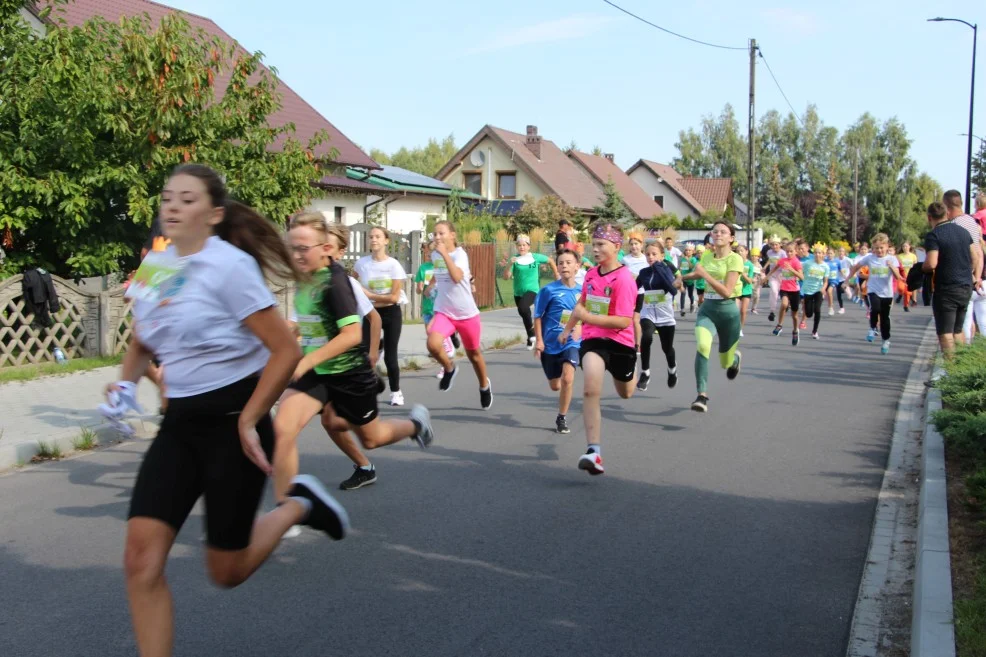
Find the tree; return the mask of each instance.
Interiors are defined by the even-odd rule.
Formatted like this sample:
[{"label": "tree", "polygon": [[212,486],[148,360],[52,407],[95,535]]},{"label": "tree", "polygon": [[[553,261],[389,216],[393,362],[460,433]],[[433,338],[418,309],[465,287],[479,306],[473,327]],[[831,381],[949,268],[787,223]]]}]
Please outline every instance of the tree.
[{"label": "tree", "polygon": [[972,184],[978,193],[986,194],[986,141],[981,140],[979,150],[974,156],[972,162]]},{"label": "tree", "polygon": [[819,238],[813,241],[824,241],[827,245],[833,239],[841,239],[845,234],[845,224],[842,212],[842,201],[837,187],[836,166],[834,160],[830,165],[824,188],[817,202],[816,217],[819,210],[823,211],[825,215],[826,232],[830,238],[823,240]]},{"label": "tree", "polygon": [[680,173],[687,176],[732,178],[735,195],[739,198],[746,198],[748,189],[747,170],[747,143],[742,134],[732,106],[728,103],[718,117],[709,116],[703,117],[700,135],[691,129],[679,132],[679,140],[675,145],[681,155],[672,162],[672,166]]},{"label": "tree", "polygon": [[574,210],[558,197],[554,195],[547,195],[535,200],[530,195],[525,195],[523,204],[516,214],[508,219],[506,226],[507,231],[514,239],[518,234],[529,233],[536,228],[552,231],[557,230],[559,221],[566,218],[571,222],[575,214]]},{"label": "tree", "polygon": [[[111,23],[96,17],[80,27],[53,27],[40,37],[19,18],[20,0],[0,0],[0,224],[10,245],[4,275],[38,265],[65,276],[96,275],[135,268],[166,177],[177,164],[194,161],[210,165],[225,175],[231,194],[279,223],[308,204],[318,191],[310,184],[320,178],[323,167],[313,150],[327,138],[323,132],[304,145],[294,138],[294,125],[271,127],[267,118],[280,107],[276,77],[260,68],[261,55],[239,52],[234,45],[192,29],[180,15],[170,14],[153,28],[146,16]],[[228,75],[227,87],[217,94],[216,79]]]},{"label": "tree", "polygon": [[370,157],[380,164],[396,166],[428,176],[433,176],[447,163],[452,159],[459,150],[456,146],[454,137],[451,133],[440,141],[430,138],[424,147],[419,146],[410,148],[402,147],[390,156],[383,151],[375,148],[370,151]]},{"label": "tree", "polygon": [[768,181],[757,203],[757,215],[767,221],[776,222],[789,228],[793,215],[794,207],[781,183],[779,164],[774,164]]},{"label": "tree", "polygon": [[604,202],[602,206],[594,206],[593,211],[600,221],[607,223],[620,224],[624,223],[629,220],[630,213],[623,200],[622,196],[615,186],[611,178],[604,185]]},{"label": "tree", "polygon": [[807,232],[807,239],[809,244],[813,245],[820,242],[827,245],[832,242],[831,219],[829,212],[824,206],[818,204]]}]

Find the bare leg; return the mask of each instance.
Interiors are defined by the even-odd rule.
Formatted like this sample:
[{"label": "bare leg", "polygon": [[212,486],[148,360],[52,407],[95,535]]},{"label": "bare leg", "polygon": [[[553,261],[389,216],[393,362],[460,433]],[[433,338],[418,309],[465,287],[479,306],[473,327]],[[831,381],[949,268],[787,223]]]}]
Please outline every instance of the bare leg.
[{"label": "bare leg", "polygon": [[140,657],[171,657],[173,645],[174,624],[172,599],[164,573],[167,557],[176,536],[175,530],[168,524],[156,519],[139,517],[128,520],[124,557],[124,567],[128,598],[138,651]]},{"label": "bare leg", "polygon": [[474,369],[478,381],[481,388],[483,388],[489,385],[489,380],[487,376],[487,371],[485,362],[482,353],[479,349],[468,350],[467,348],[466,354]]},{"label": "bare leg", "polygon": [[575,368],[569,363],[564,363],[562,369],[562,375],[559,381],[560,396],[559,397],[559,413],[563,415],[567,414],[572,400],[575,374]]},{"label": "bare leg", "polygon": [[322,426],[339,449],[359,467],[368,467],[372,464],[353,439],[347,422],[335,414],[331,404],[327,404],[323,410],[322,417]]},{"label": "bare leg", "polygon": [[291,480],[298,474],[299,464],[297,437],[305,426],[321,409],[322,404],[306,394],[293,390],[288,390],[282,395],[278,411],[274,419],[275,441],[273,460],[275,497],[278,502],[283,502],[290,487]]},{"label": "bare leg", "polygon": [[583,400],[583,415],[587,444],[599,444],[601,432],[601,416],[600,401],[602,382],[605,372],[605,364],[601,357],[597,354],[590,352],[585,354],[582,362],[584,387]]},{"label": "bare leg", "polygon": [[429,352],[434,359],[444,368],[446,372],[451,372],[454,367],[451,360],[445,352],[443,344],[446,338],[439,333],[433,332],[428,334],[427,345]]}]

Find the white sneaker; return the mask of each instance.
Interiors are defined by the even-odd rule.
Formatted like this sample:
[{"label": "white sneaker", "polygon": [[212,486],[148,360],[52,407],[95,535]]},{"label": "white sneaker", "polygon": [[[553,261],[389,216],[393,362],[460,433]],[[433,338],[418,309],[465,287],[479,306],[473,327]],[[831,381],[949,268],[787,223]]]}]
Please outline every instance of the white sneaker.
[{"label": "white sneaker", "polygon": [[404,401],[404,397],[402,391],[397,391],[392,393],[391,395],[390,406],[403,406],[405,402]]},{"label": "white sneaker", "polygon": [[844,308],[840,308],[838,312],[839,315],[845,314],[845,310]]},{"label": "white sneaker", "polygon": [[440,368],[436,374],[436,378],[439,379],[441,379],[444,373],[444,368]]},{"label": "white sneaker", "polygon": [[282,539],[288,539],[295,538],[301,535],[302,531],[301,526],[297,525],[293,525],[283,534]]},{"label": "white sneaker", "polygon": [[829,316],[833,316],[835,315],[835,311],[834,308],[829,308],[828,314]]},{"label": "white sneaker", "polygon": [[527,350],[530,351],[534,349],[535,347],[536,342],[536,338],[532,337],[528,339],[527,346]]},{"label": "white sneaker", "polygon": [[744,332],[741,330],[738,336],[742,338],[746,336],[744,336]]},{"label": "white sneaker", "polygon": [[581,456],[578,462],[578,469],[585,470],[592,475],[596,475],[603,474],[604,470],[603,461],[601,455],[595,452],[589,451]]}]

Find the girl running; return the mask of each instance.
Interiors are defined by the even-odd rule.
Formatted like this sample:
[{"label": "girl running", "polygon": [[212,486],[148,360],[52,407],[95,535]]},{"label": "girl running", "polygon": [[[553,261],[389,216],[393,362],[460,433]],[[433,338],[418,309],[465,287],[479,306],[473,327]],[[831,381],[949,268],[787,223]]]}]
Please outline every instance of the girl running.
[{"label": "girl running", "polygon": [[[692,272],[698,261],[694,256],[695,250],[693,245],[686,244],[683,255],[679,261],[679,272],[683,278]],[[694,295],[696,283],[692,280],[684,280],[684,287],[680,296],[680,313],[681,317],[685,317],[686,311],[685,307],[686,303],[686,294],[690,305],[690,312],[695,313],[695,297]]]},{"label": "girl running", "polygon": [[887,254],[889,239],[886,234],[879,233],[871,240],[873,252],[862,256],[857,262],[850,274],[854,275],[865,267],[869,269],[867,282],[870,313],[869,317],[870,329],[866,339],[872,343],[878,334],[876,328],[879,323],[882,340],[881,353],[889,353],[891,333],[890,312],[894,297],[895,281],[901,281],[899,261],[893,256]]},{"label": "girl running", "polygon": [[[388,255],[387,248],[390,242],[390,233],[384,228],[376,226],[370,230],[368,238],[371,254],[358,259],[353,269],[366,294],[381,317],[383,337],[382,350],[391,392],[390,406],[404,406],[404,398],[400,386],[400,367],[398,357],[398,346],[402,328],[402,305],[408,302],[403,287],[407,278],[406,272],[398,261]],[[370,330],[369,323],[364,320],[362,332],[364,345],[369,350]]]},{"label": "girl running", "polygon": [[755,265],[749,258],[749,253],[745,245],[737,245],[736,250],[738,254],[743,259],[744,269],[740,276],[742,284],[741,294],[737,301],[740,311],[740,338],[744,337],[743,330],[753,294],[756,276]]},{"label": "girl running", "polygon": [[769,247],[766,253],[767,259],[767,263],[764,271],[764,275],[767,279],[768,285],[770,289],[770,312],[767,320],[771,322],[775,321],[779,303],[782,277],[782,273],[778,267],[779,260],[787,257],[787,253],[781,246],[781,241],[780,237],[776,235],[772,235],[769,242]]},{"label": "girl running", "polygon": [[570,433],[566,418],[571,401],[575,372],[580,363],[579,350],[581,343],[581,330],[577,326],[567,341],[561,344],[558,339],[578,302],[581,290],[574,280],[580,265],[580,256],[572,250],[562,248],[557,255],[557,266],[560,276],[559,280],[550,283],[540,290],[535,301],[534,322],[536,340],[535,355],[540,361],[552,391],[559,392],[559,405],[555,428],[560,435]]},{"label": "girl running", "polygon": [[814,244],[814,259],[803,264],[804,280],[802,290],[806,318],[813,318],[812,339],[819,339],[818,330],[820,323],[823,305],[823,291],[828,284],[830,272],[829,264],[825,260],[825,255],[828,249],[822,242]]},{"label": "girl running", "polygon": [[299,288],[294,299],[304,356],[296,369],[291,383],[282,397],[274,423],[278,450],[275,460],[275,494],[282,499],[289,481],[297,469],[297,437],[314,415],[322,414],[323,427],[331,428],[330,435],[343,452],[353,460],[356,473],[339,487],[348,490],[376,482],[375,469],[347,435],[351,428],[367,450],[412,438],[423,448],[431,443],[433,434],[428,411],[424,406],[414,405],[407,420],[379,420],[377,407],[378,379],[368,359],[362,334],[359,306],[348,276],[337,259],[348,243],[348,229],[338,225],[327,226],[322,213],[304,213],[290,221],[289,240],[298,268],[311,276],[311,280]]},{"label": "girl running", "polygon": [[911,269],[917,262],[917,255],[912,251],[912,247],[909,241],[905,241],[901,247],[901,251],[896,257],[900,264],[904,280],[897,283],[898,296],[902,297],[904,312],[909,312],[909,308],[912,300],[910,291],[907,285],[907,277]]},{"label": "girl running", "polygon": [[531,309],[540,287],[540,272],[541,266],[546,264],[550,265],[553,275],[557,280],[558,274],[555,263],[542,253],[531,253],[531,244],[529,236],[522,234],[517,236],[515,244],[518,254],[511,258],[510,267],[505,269],[504,277],[507,281],[513,279],[513,288],[515,303],[519,314],[522,319],[527,336],[527,350],[533,350],[535,346],[535,337]]},{"label": "girl running", "polygon": [[643,234],[637,231],[632,231],[627,234],[629,249],[629,253],[624,256],[621,261],[623,265],[627,266],[633,276],[635,276],[644,268],[648,265],[648,260],[645,256],[643,251],[644,245],[644,239]]},{"label": "girl running", "polygon": [[[695,289],[697,296],[697,306],[700,308],[704,300],[706,286],[706,282],[704,278],[698,278],[695,282]],[[706,248],[703,244],[696,246],[697,255],[696,256],[696,265],[704,255]]]},{"label": "girl running", "polygon": [[[437,289],[434,282],[434,264],[432,260],[431,242],[423,242],[422,247],[422,261],[415,275],[416,290],[421,297],[421,306],[422,320],[426,331],[434,316],[434,300],[437,294]],[[451,338],[446,338],[443,344],[446,353],[451,360],[455,355],[455,349]],[[445,370],[441,367],[437,374],[437,378],[441,378]]]},{"label": "girl running", "polygon": [[754,270],[754,274],[751,294],[752,298],[752,302],[751,313],[755,315],[759,315],[758,308],[764,281],[763,272],[763,266],[761,263],[761,249],[757,247],[753,247],[751,254],[750,260],[753,264]]},{"label": "girl running", "polygon": [[633,318],[637,288],[628,268],[619,264],[617,253],[623,239],[620,230],[613,225],[600,223],[593,232],[592,252],[598,265],[588,272],[579,301],[558,339],[559,344],[566,344],[577,322],[583,325],[580,355],[584,376],[583,416],[588,450],[578,461],[578,467],[595,476],[604,472],[601,450],[601,420],[600,399],[605,372],[609,371],[613,378],[615,388],[620,397],[626,399],[632,396],[635,384],[636,354],[634,339]]},{"label": "girl running", "polygon": [[455,230],[450,221],[442,220],[435,224],[435,249],[432,257],[437,291],[434,309],[435,315],[428,330],[428,349],[431,354],[443,367],[444,373],[438,388],[444,392],[450,390],[459,370],[443,350],[443,340],[457,332],[479,382],[481,407],[488,411],[493,401],[491,383],[487,375],[486,364],[481,351],[481,318],[473,296],[468,254],[457,242]]},{"label": "girl running", "polygon": [[654,333],[658,333],[662,350],[666,358],[668,371],[667,384],[669,388],[674,388],[677,382],[676,354],[673,346],[675,331],[674,294],[683,286],[677,270],[672,262],[665,259],[665,250],[659,241],[647,245],[645,251],[649,266],[640,271],[636,278],[637,298],[634,319],[641,328],[639,343],[641,358],[641,371],[637,385],[637,390],[646,391],[650,380],[650,359]]},{"label": "girl running", "polygon": [[[269,411],[296,370],[302,354],[264,279],[264,273],[277,280],[295,278],[297,273],[276,226],[252,210],[229,199],[221,177],[208,167],[191,163],[174,169],[161,194],[160,221],[171,246],[153,264],[166,279],[134,293],[135,335],[123,360],[121,381],[137,383],[154,353],[163,363],[169,404],[157,435],[144,456],[132,494],[128,518],[124,565],[129,603],[140,655],[172,655],[174,631],[173,601],[163,572],[176,537],[200,496],[206,496],[206,568],[211,579],[222,587],[234,587],[246,581],[272,553],[287,530],[295,524],[306,524],[338,540],[345,536],[350,525],[346,512],[312,475],[294,477],[283,505],[257,518],[274,446],[274,432]],[[106,392],[118,390],[120,384],[110,384]]]},{"label": "girl running", "polygon": [[709,399],[708,392],[708,374],[713,338],[718,333],[720,363],[729,380],[734,380],[741,370],[741,354],[738,350],[740,327],[739,310],[735,299],[741,295],[742,283],[740,276],[744,268],[742,258],[730,248],[735,234],[734,228],[721,220],[713,225],[711,234],[712,246],[706,251],[690,277],[705,280],[707,285],[706,302],[699,308],[695,329],[697,348],[695,363],[696,384],[698,395],[691,406],[692,411],[707,412]]},{"label": "girl running", "polygon": [[780,309],[776,325],[772,332],[774,336],[780,335],[783,330],[783,322],[786,311],[790,308],[792,320],[792,345],[797,346],[800,340],[798,324],[798,311],[801,300],[799,282],[803,280],[802,266],[800,260],[794,253],[795,246],[792,241],[785,246],[785,253],[789,252],[793,255],[782,257],[776,264],[777,275],[780,279],[780,290],[781,296]]}]

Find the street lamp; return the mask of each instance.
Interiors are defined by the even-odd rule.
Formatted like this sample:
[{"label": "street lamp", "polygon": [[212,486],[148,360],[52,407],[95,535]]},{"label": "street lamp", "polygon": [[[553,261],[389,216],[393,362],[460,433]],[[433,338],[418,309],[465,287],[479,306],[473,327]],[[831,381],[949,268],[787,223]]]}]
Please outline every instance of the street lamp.
[{"label": "street lamp", "polygon": [[[982,142],[986,142],[986,138],[984,138],[978,135],[973,134],[972,137],[976,138]],[[959,136],[965,136],[963,137],[969,136],[967,133],[959,133],[958,137]]]},{"label": "street lamp", "polygon": [[973,120],[975,77],[977,30],[977,24],[973,24],[961,19],[937,17],[927,20],[930,22],[957,22],[962,23],[973,29],[973,43],[972,66],[970,94],[970,103],[967,154],[967,173],[965,203],[965,211],[967,214],[971,212],[970,198],[971,190],[972,146],[973,134]]}]

